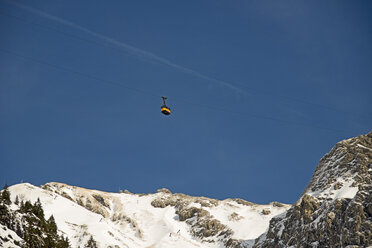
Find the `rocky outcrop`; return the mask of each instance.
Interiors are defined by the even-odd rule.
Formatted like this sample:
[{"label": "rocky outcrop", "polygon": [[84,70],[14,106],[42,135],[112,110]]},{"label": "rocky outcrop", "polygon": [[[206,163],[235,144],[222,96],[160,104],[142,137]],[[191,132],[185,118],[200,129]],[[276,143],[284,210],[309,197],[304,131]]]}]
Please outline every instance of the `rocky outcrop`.
[{"label": "rocky outcrop", "polygon": [[[158,208],[164,208],[168,206],[175,207],[179,221],[185,221],[191,227],[190,230],[192,235],[207,242],[215,242],[216,240],[220,242],[226,243],[232,234],[232,230],[215,218],[205,209],[203,207],[217,206],[219,204],[217,200],[204,197],[194,197],[182,194],[174,194],[172,195],[170,191],[162,189],[163,190],[157,192],[165,193],[161,197],[155,198],[151,203],[152,206]],[[196,208],[195,204],[201,204]]]},{"label": "rocky outcrop", "polygon": [[[243,208],[258,212],[257,215],[271,217],[276,215],[269,210],[283,212],[290,207],[288,205],[276,202],[270,204],[265,206],[259,205],[237,198],[220,201],[204,197],[195,197],[182,194],[173,194],[166,190],[158,191],[157,197],[152,200],[151,205],[156,208],[174,207],[179,221],[184,222],[190,227],[190,232],[194,237],[199,239],[203,242],[214,243],[222,243],[226,247],[236,248],[239,247],[251,247],[253,242],[254,241],[240,240],[234,238],[234,231],[215,217],[212,213],[213,209],[229,207],[230,208],[239,210],[239,206]],[[238,223],[246,218],[235,212],[233,212],[226,217],[229,223],[233,222]]]},{"label": "rocky outcrop", "polygon": [[372,131],[371,133],[337,143],[335,147],[321,159],[309,184],[296,204],[289,209],[287,213],[276,217],[271,220],[269,230],[256,240],[254,247],[366,247],[372,245],[372,182]]}]

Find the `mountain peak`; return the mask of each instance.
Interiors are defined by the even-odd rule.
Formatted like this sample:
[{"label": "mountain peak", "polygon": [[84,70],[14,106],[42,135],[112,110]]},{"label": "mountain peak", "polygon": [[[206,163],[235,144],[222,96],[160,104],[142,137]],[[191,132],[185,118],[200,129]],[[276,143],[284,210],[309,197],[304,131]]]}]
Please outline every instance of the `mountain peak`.
[{"label": "mountain peak", "polygon": [[357,137],[338,142],[320,161],[309,184],[306,188],[303,194],[307,194],[321,198],[330,198],[334,199],[341,198],[353,198],[358,190],[358,186],[362,184],[371,184],[370,173],[368,172],[370,163],[372,158],[372,131],[367,135],[361,135]]},{"label": "mountain peak", "polygon": [[372,131],[367,135],[363,135],[338,142],[320,161],[310,182],[299,200],[284,215],[271,219],[269,231],[256,240],[256,247],[344,247],[348,245],[355,245],[352,247],[365,247],[372,244],[372,173]]}]

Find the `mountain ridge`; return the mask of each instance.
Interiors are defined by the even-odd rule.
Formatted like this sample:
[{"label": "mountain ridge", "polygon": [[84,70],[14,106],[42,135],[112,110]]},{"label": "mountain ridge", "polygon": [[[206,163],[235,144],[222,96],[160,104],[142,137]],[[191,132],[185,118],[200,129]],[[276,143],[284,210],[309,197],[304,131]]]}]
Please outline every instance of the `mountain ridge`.
[{"label": "mountain ridge", "polygon": [[[269,222],[272,217],[285,211],[290,205],[276,202],[266,205],[259,205],[240,199],[232,199],[218,200],[210,198],[189,196],[181,193],[172,194],[169,190],[161,189],[155,194],[112,193],[95,190],[90,190],[61,183],[52,182],[38,187],[27,183],[15,185],[9,187],[12,203],[17,195],[21,201],[29,200],[33,202],[40,200],[45,209],[45,216],[53,215],[61,234],[69,238],[72,247],[77,247],[86,243],[89,237],[93,236],[101,247],[173,247],[181,245],[181,247],[223,247],[233,243],[246,243],[247,247],[252,245],[257,237],[266,230]],[[252,224],[257,228],[250,230],[241,228]]]},{"label": "mountain ridge", "polygon": [[[265,205],[260,205],[236,198],[220,200],[204,197],[191,196],[180,193],[173,193],[164,188],[150,194],[135,194],[128,191],[113,193],[90,189],[54,182],[47,183],[39,187],[28,184],[19,184],[8,187],[12,198],[8,209],[16,210],[19,206],[15,204],[17,196],[21,201],[40,201],[45,210],[45,216],[54,216],[60,235],[68,237],[71,247],[78,247],[86,244],[90,237],[94,237],[98,247],[145,247],[158,248],[179,247],[192,248],[200,247],[211,248],[230,247],[234,248],[269,247],[372,247],[372,133],[338,142],[328,153],[321,158],[309,183],[296,203],[292,205],[275,202]],[[7,235],[14,236],[14,232],[4,223],[0,223],[0,243],[5,247],[20,247],[15,243],[22,244],[22,233],[14,238],[15,242],[5,242]]]}]

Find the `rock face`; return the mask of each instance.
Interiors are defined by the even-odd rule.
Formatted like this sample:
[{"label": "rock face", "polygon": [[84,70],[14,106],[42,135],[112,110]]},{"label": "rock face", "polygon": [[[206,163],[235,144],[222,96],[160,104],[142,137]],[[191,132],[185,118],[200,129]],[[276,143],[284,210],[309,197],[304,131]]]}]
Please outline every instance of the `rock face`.
[{"label": "rock face", "polygon": [[339,142],[332,150],[321,159],[309,184],[300,199],[284,214],[271,219],[269,230],[256,240],[254,247],[367,247],[372,245],[372,146],[372,131],[368,134]]}]

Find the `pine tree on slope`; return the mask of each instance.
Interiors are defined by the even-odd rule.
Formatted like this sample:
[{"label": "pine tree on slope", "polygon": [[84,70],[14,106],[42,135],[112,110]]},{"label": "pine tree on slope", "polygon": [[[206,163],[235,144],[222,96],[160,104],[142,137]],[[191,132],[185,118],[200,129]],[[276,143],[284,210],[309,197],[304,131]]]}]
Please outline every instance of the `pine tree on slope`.
[{"label": "pine tree on slope", "polygon": [[98,248],[97,243],[93,238],[93,236],[91,236],[87,243],[84,247],[87,248]]}]

